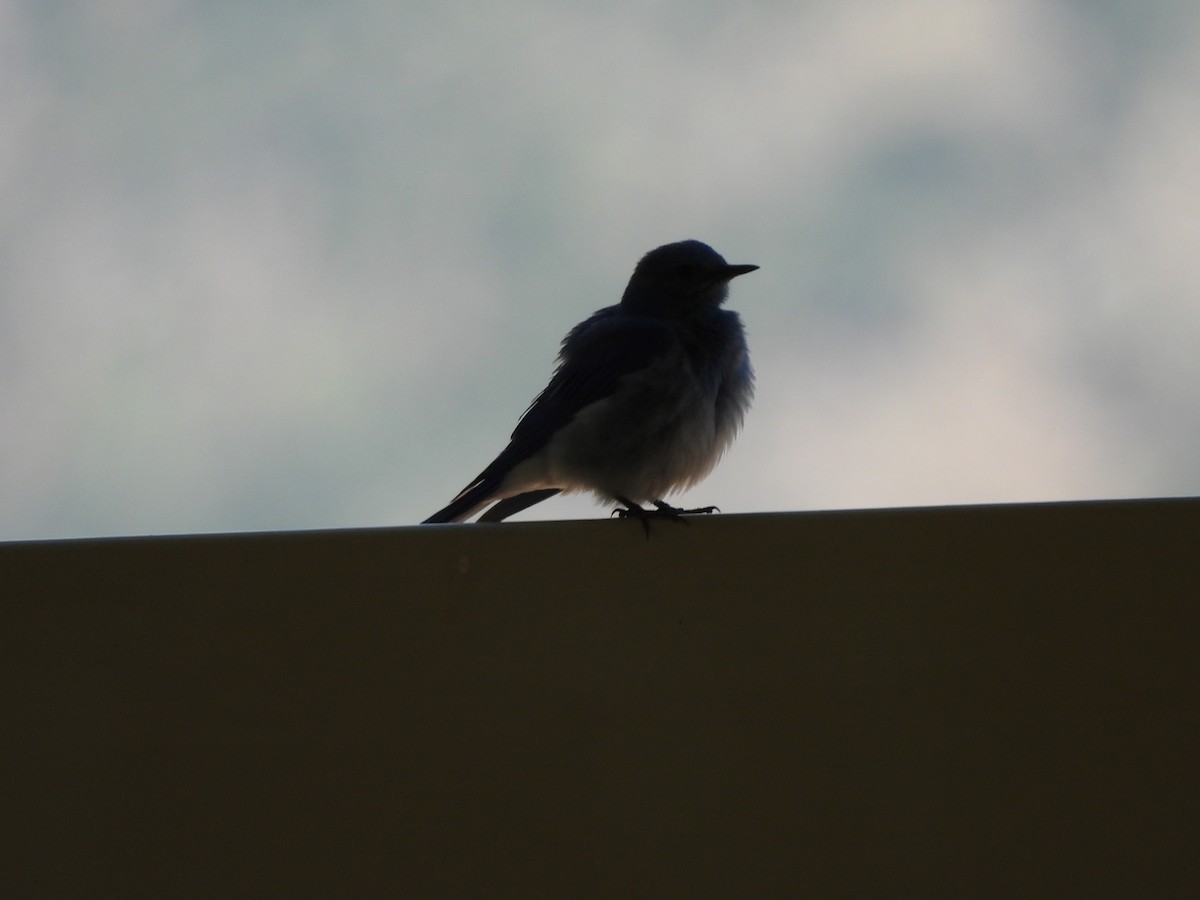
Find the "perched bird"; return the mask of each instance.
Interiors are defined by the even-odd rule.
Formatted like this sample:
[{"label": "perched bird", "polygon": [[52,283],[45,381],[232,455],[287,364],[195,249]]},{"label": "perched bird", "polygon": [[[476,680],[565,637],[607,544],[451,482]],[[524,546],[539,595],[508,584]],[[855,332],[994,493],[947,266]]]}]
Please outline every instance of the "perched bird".
[{"label": "perched bird", "polygon": [[696,484],[709,474],[736,436],[753,396],[753,377],[742,324],[737,313],[722,308],[731,278],[756,270],[756,265],[732,265],[705,243],[689,240],[657,247],[639,260],[619,304],[597,311],[565,336],[552,379],[520,419],[507,447],[448,506],[426,519],[425,523],[462,522],[494,502],[478,521],[499,521],[560,492],[591,491],[601,501],[620,503],[619,515],[639,517],[647,529],[649,517],[674,517],[716,509],[679,510],[661,498]]}]

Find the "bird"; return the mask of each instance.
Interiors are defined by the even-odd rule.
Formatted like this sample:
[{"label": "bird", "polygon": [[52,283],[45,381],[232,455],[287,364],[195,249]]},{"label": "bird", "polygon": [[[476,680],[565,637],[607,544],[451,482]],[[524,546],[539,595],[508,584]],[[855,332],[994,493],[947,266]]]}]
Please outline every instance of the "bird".
[{"label": "bird", "polygon": [[681,519],[684,515],[715,512],[718,508],[678,509],[662,498],[697,484],[710,473],[737,436],[754,395],[754,379],[742,321],[736,312],[723,308],[731,279],[758,269],[756,264],[730,264],[710,246],[695,239],[658,246],[640,258],[618,304],[602,308],[569,331],[563,340],[551,381],[522,414],[504,450],[445,507],[421,524],[463,522],[486,508],[478,522],[497,522],[561,492],[592,492],[600,502],[619,504],[613,514],[641,519],[649,538],[649,518]]}]

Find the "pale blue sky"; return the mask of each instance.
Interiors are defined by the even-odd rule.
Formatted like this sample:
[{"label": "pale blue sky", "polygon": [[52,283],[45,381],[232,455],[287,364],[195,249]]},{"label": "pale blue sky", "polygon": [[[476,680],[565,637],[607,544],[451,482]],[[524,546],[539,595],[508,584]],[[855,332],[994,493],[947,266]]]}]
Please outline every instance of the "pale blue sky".
[{"label": "pale blue sky", "polygon": [[[1193,4],[914,0],[783,3],[436,3],[26,2],[0,2],[0,539],[411,524],[443,505],[500,450],[519,415],[548,378],[559,339],[577,320],[617,299],[637,257],[655,245],[692,236],[762,270],[735,282],[731,302],[747,323],[760,388],[744,434],[714,475],[682,500],[734,512],[1200,493],[1200,7]],[[549,500],[522,518],[604,515],[589,499]]]}]

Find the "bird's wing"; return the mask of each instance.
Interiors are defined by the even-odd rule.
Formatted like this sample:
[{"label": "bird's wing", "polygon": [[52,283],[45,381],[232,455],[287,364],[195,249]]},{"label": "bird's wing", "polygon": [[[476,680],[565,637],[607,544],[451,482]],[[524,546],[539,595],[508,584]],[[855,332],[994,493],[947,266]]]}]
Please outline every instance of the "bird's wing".
[{"label": "bird's wing", "polygon": [[550,382],[521,417],[512,435],[512,446],[522,459],[542,448],[555,433],[586,407],[613,394],[624,377],[654,364],[678,340],[669,325],[657,320],[620,313],[615,306],[598,312],[575,328],[564,340],[559,365]]}]

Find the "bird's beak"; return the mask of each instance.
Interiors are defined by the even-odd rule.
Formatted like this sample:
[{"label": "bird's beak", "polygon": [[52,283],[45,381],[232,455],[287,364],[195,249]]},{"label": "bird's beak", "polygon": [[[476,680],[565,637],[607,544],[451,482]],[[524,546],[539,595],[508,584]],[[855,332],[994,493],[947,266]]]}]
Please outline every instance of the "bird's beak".
[{"label": "bird's beak", "polygon": [[757,270],[760,266],[749,264],[727,264],[722,272],[722,280],[728,281],[735,277]]}]

